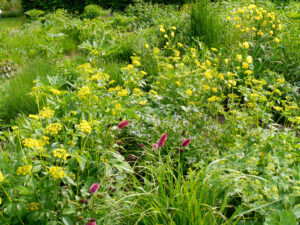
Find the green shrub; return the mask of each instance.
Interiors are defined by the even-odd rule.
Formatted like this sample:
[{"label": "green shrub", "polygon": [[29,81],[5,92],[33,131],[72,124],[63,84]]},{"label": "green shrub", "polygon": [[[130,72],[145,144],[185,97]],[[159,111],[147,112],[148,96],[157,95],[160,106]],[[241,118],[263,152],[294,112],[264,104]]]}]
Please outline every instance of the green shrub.
[{"label": "green shrub", "polygon": [[3,9],[1,10],[5,10],[9,8],[9,2],[8,4],[7,0],[0,0],[0,10]]},{"label": "green shrub", "polygon": [[109,11],[103,10],[100,6],[91,4],[92,5],[87,5],[84,10],[84,12],[82,16],[84,17],[82,18],[87,18],[91,19],[101,16],[107,16],[109,13]]},{"label": "green shrub", "polygon": [[30,10],[26,12],[25,11],[25,16],[26,14],[29,18],[29,19],[34,21],[36,20],[45,13],[43,10],[33,9],[31,10]]}]

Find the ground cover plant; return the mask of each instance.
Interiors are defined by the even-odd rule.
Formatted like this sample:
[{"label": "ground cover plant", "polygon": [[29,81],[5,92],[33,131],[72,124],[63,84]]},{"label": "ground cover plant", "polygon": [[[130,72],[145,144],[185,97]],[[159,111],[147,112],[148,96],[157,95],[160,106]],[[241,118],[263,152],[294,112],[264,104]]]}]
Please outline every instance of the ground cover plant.
[{"label": "ground cover plant", "polygon": [[270,1],[244,1],[240,0],[216,2],[201,0],[183,5],[161,5],[137,0],[122,12],[105,10],[95,5],[87,6],[82,15],[70,14],[65,10],[60,9],[54,12],[31,17],[10,25],[6,20],[0,21],[0,125],[0,224],[108,224],[153,224],[246,225],[250,224],[273,225],[298,225],[300,218],[299,94],[298,79],[299,56],[296,51],[299,44],[299,31],[297,25],[299,2],[289,2],[283,5]]}]

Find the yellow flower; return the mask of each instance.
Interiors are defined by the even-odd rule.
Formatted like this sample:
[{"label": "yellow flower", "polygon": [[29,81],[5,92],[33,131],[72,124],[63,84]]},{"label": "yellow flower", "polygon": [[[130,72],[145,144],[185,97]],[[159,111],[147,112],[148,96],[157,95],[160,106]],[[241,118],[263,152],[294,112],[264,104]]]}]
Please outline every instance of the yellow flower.
[{"label": "yellow flower", "polygon": [[92,129],[89,123],[90,122],[85,121],[87,120],[82,120],[82,122],[78,125],[78,129],[79,128],[81,132],[89,134],[91,133]]},{"label": "yellow flower", "polygon": [[50,91],[52,93],[55,95],[60,95],[61,93],[59,90],[51,88]]},{"label": "yellow flower", "polygon": [[231,19],[231,17],[229,16],[225,18],[227,19],[225,20],[230,21]]},{"label": "yellow flower", "polygon": [[18,167],[17,172],[16,172],[18,176],[21,174],[25,176],[25,175],[30,173],[32,169],[32,165],[27,165],[23,167]]},{"label": "yellow flower", "polygon": [[160,31],[161,33],[165,33],[165,30],[162,25],[160,28]]},{"label": "yellow flower", "polygon": [[145,44],[145,48],[148,49],[149,47],[149,45],[147,44]]},{"label": "yellow flower", "polygon": [[254,106],[255,105],[251,102],[249,102],[246,104],[250,107],[248,108],[253,108]]},{"label": "yellow flower", "polygon": [[215,48],[211,48],[212,51],[218,52],[219,51]]},{"label": "yellow flower", "polygon": [[232,98],[238,98],[239,96],[233,93],[227,95],[229,96],[227,97]]},{"label": "yellow flower", "polygon": [[121,89],[123,90],[118,91],[118,95],[121,97],[126,96],[128,96],[129,93],[128,92],[126,89]]},{"label": "yellow flower", "polygon": [[58,134],[59,131],[62,130],[62,125],[59,123],[52,123],[54,124],[49,124],[46,128],[46,132],[51,134],[54,135]]},{"label": "yellow flower", "polygon": [[141,75],[143,76],[147,75],[147,72],[143,71],[140,71]]},{"label": "yellow flower", "polygon": [[51,118],[54,114],[54,110],[51,110],[51,109],[47,107],[43,107],[43,111],[40,112],[39,115],[40,116],[43,118]]},{"label": "yellow flower", "polygon": [[209,91],[210,89],[211,88],[207,85],[203,85],[204,92],[205,91]]},{"label": "yellow flower", "polygon": [[183,47],[183,44],[178,42],[177,45],[180,49],[181,48]]},{"label": "yellow flower", "polygon": [[78,92],[79,99],[80,98],[84,99],[89,95],[90,95],[91,92],[90,91],[89,87],[85,86],[81,88],[80,89]]},{"label": "yellow flower", "polygon": [[61,159],[66,160],[69,155],[65,149],[55,149],[52,154],[53,154],[53,156]]},{"label": "yellow flower", "polygon": [[282,27],[282,25],[280,24],[278,24],[278,30],[281,31]]},{"label": "yellow flower", "polygon": [[133,94],[137,96],[142,96],[143,95],[143,91],[139,90],[141,89],[135,88],[133,90]]},{"label": "yellow flower", "polygon": [[246,49],[248,49],[250,46],[248,42],[243,42],[243,47]]},{"label": "yellow flower", "polygon": [[54,167],[50,167],[49,170],[49,174],[51,174],[54,179],[58,179],[59,178],[61,179],[66,176],[66,175],[63,169],[60,167],[52,166]]},{"label": "yellow flower", "polygon": [[239,62],[240,61],[242,60],[242,55],[238,54],[237,53],[236,58]]},{"label": "yellow flower", "polygon": [[229,61],[230,60],[226,59],[224,61],[227,65]]},{"label": "yellow flower", "polygon": [[281,91],[279,89],[275,89],[274,92],[281,96]]},{"label": "yellow flower", "polygon": [[140,66],[141,64],[138,60],[134,60],[133,59],[132,64],[136,66]]},{"label": "yellow flower", "polygon": [[211,62],[208,60],[205,61],[205,62],[208,67],[212,66],[211,65]]},{"label": "yellow flower", "polygon": [[181,85],[180,81],[176,81],[176,85],[179,87],[181,87]]},{"label": "yellow flower", "polygon": [[159,48],[155,47],[153,50],[153,53],[156,55],[158,55],[160,51]]},{"label": "yellow flower", "polygon": [[280,43],[280,39],[279,38],[275,38],[274,41],[276,43]]},{"label": "yellow flower", "polygon": [[253,71],[251,70],[246,70],[244,73],[244,74],[251,75],[253,74]]},{"label": "yellow flower", "polygon": [[272,31],[269,32],[271,36],[275,33]]},{"label": "yellow flower", "polygon": [[145,100],[143,100],[139,102],[139,105],[143,105],[147,104],[147,101]]},{"label": "yellow flower", "polygon": [[28,211],[34,211],[39,209],[39,203],[35,202],[31,202],[33,203],[28,203],[26,208],[27,208]]},{"label": "yellow flower", "polygon": [[175,36],[174,32],[171,32],[171,37],[174,37]]},{"label": "yellow flower", "polygon": [[242,67],[243,69],[247,69],[249,66],[250,65],[246,62],[243,62]]},{"label": "yellow flower", "polygon": [[263,36],[265,34],[261,31],[260,31],[258,32],[257,33],[258,36]]},{"label": "yellow flower", "polygon": [[154,94],[152,95],[157,95],[158,93],[156,91],[152,90],[150,90],[150,93]]},{"label": "yellow flower", "polygon": [[193,91],[189,89],[188,88],[185,92],[190,96],[194,95],[193,94]]},{"label": "yellow flower", "polygon": [[29,114],[29,118],[37,120],[40,118],[38,115]]},{"label": "yellow flower", "polygon": [[211,96],[213,97],[208,98],[208,102],[213,102],[221,100],[220,99],[220,98],[216,96]]},{"label": "yellow flower", "polygon": [[114,108],[116,111],[121,111],[122,109],[122,105],[118,103],[118,104],[115,105]]},{"label": "yellow flower", "polygon": [[253,60],[252,57],[253,56],[247,56],[246,59],[247,63],[251,64]]},{"label": "yellow flower", "polygon": [[221,73],[218,74],[219,79],[224,80],[224,75]]},{"label": "yellow flower", "polygon": [[0,196],[0,206],[2,203],[2,198]]},{"label": "yellow flower", "polygon": [[13,131],[18,130],[20,128],[17,126],[13,126],[11,127]]},{"label": "yellow flower", "polygon": [[171,27],[172,30],[176,30],[177,28],[174,26]]},{"label": "yellow flower", "polygon": [[0,170],[0,183],[4,180],[4,176],[2,172]]},{"label": "yellow flower", "polygon": [[212,79],[212,75],[211,70],[207,70],[204,72],[204,76],[208,79]]},{"label": "yellow flower", "polygon": [[217,93],[218,92],[217,88],[212,88],[212,92]]},{"label": "yellow flower", "polygon": [[277,111],[282,111],[283,109],[284,108],[277,106],[272,107]]}]

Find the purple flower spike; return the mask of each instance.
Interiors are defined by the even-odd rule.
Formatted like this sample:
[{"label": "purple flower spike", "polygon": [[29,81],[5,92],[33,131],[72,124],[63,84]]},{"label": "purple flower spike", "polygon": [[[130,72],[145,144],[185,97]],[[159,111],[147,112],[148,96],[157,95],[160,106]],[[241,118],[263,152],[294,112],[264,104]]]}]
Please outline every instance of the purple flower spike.
[{"label": "purple flower spike", "polygon": [[155,149],[158,149],[159,148],[158,144],[155,143],[151,146]]},{"label": "purple flower spike", "polygon": [[89,222],[85,225],[97,225],[96,222]]},{"label": "purple flower spike", "polygon": [[91,185],[90,189],[89,187],[89,191],[91,194],[95,194],[99,188],[100,187],[98,183],[93,183],[95,184]]},{"label": "purple flower spike", "polygon": [[181,144],[182,147],[184,147],[188,146],[191,142],[191,140],[189,139],[185,139]]},{"label": "purple flower spike", "polygon": [[165,132],[161,137],[158,144],[160,146],[158,147],[163,147],[164,146],[167,139],[167,135]]},{"label": "purple flower spike", "polygon": [[122,129],[127,126],[129,125],[129,121],[127,120],[124,121],[118,124],[118,128],[121,129]]}]

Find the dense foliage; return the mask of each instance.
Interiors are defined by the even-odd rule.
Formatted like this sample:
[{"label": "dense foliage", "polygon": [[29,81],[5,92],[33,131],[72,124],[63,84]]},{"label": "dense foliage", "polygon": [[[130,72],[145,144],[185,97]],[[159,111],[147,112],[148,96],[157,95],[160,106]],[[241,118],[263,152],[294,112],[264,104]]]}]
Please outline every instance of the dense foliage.
[{"label": "dense foliage", "polygon": [[[6,59],[0,62],[0,117],[4,128],[0,132],[0,224],[88,224],[136,224],[155,225],[159,224],[244,225],[254,224],[263,225],[297,225],[300,220],[300,171],[299,134],[300,123],[299,106],[299,88],[295,84],[295,70],[299,58],[295,50],[299,29],[291,15],[297,14],[300,5],[296,2],[279,9],[270,0],[255,4],[240,0],[212,4],[205,0],[183,6],[159,5],[138,1],[121,13],[104,10],[93,5],[86,8],[84,14],[78,17],[61,10],[38,16],[36,10],[32,14],[34,19],[15,27],[0,27],[0,57]],[[8,65],[11,71],[6,76]]]}]

